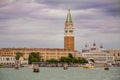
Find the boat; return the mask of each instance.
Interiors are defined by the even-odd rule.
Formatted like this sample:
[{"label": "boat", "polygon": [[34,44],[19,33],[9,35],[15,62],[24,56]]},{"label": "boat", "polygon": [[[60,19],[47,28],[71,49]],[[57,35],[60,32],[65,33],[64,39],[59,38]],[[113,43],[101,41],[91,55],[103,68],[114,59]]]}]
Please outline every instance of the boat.
[{"label": "boat", "polygon": [[34,64],[33,67],[33,72],[39,72],[39,68],[38,64]]},{"label": "boat", "polygon": [[29,68],[33,68],[33,63],[32,65],[28,65],[27,67]]},{"label": "boat", "polygon": [[14,67],[14,69],[19,69],[19,68],[18,64],[15,64]]},{"label": "boat", "polygon": [[68,69],[67,63],[66,65],[65,63],[63,69],[66,70]]},{"label": "boat", "polygon": [[109,68],[107,67],[105,67],[104,70],[109,70]]},{"label": "boat", "polygon": [[104,66],[104,70],[109,70],[109,65],[106,63]]},{"label": "boat", "polygon": [[91,64],[88,64],[81,66],[85,69],[93,69],[94,67],[95,66]]}]

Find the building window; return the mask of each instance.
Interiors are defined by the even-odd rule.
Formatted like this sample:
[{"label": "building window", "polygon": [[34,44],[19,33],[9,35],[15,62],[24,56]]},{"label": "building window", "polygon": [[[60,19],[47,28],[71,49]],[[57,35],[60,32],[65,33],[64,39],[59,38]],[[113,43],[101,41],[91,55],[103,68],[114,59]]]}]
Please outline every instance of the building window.
[{"label": "building window", "polygon": [[7,61],[9,61],[9,58],[6,58]]},{"label": "building window", "polygon": [[114,55],[115,57],[115,52]]},{"label": "building window", "polygon": [[118,56],[120,56],[120,53],[118,53]]},{"label": "building window", "polygon": [[65,33],[69,32],[67,31],[66,29]]},{"label": "building window", "polygon": [[70,33],[74,32],[72,31],[74,30],[69,30]]}]

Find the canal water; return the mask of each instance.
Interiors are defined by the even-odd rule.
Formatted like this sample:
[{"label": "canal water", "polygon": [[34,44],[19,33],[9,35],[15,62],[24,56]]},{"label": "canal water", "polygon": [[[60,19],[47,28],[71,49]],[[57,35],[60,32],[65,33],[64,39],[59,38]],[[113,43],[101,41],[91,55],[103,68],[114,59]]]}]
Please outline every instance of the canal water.
[{"label": "canal water", "polygon": [[46,67],[42,67],[41,66],[40,71],[39,73],[34,73],[32,69],[33,68],[21,68],[17,70],[16,70],[12,68],[0,68],[0,80],[120,80],[120,67],[116,67],[116,68],[111,67],[109,71],[106,71],[102,68],[86,69],[85,69],[78,67],[71,67],[67,69],[69,70],[63,70],[63,68],[57,68],[53,67],[55,68]]}]

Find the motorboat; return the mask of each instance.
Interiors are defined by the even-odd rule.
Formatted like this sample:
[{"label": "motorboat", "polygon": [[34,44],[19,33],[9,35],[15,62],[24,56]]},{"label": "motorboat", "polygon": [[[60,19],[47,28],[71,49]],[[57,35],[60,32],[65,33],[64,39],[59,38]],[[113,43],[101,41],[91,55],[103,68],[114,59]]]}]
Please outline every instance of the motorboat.
[{"label": "motorboat", "polygon": [[91,64],[88,64],[81,66],[85,69],[93,69],[94,67],[95,66]]},{"label": "motorboat", "polygon": [[14,69],[19,69],[19,68],[18,64],[15,64],[14,67]]},{"label": "motorboat", "polygon": [[66,70],[68,69],[67,63],[66,65],[65,63],[63,69]]},{"label": "motorboat", "polygon": [[109,70],[109,65],[106,63],[104,66],[104,70]]},{"label": "motorboat", "polygon": [[33,67],[33,72],[39,72],[39,65],[38,64],[34,64]]}]

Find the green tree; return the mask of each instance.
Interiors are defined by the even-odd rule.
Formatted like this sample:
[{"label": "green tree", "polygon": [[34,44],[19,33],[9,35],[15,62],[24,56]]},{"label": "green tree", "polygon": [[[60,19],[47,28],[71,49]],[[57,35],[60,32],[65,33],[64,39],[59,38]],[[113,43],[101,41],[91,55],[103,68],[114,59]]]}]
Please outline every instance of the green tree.
[{"label": "green tree", "polygon": [[40,60],[39,54],[34,52],[30,53],[30,54],[28,59],[30,64],[33,62],[39,62]]},{"label": "green tree", "polygon": [[18,60],[19,60],[20,57],[24,55],[23,54],[19,52],[17,52],[15,57],[17,61]]},{"label": "green tree", "polygon": [[61,57],[59,61],[61,62],[65,62],[66,61],[66,57]]},{"label": "green tree", "polygon": [[70,52],[68,56],[69,58],[73,58],[73,56]]},{"label": "green tree", "polygon": [[78,62],[82,64],[87,63],[89,62],[84,58],[80,57],[82,58],[78,58]]},{"label": "green tree", "polygon": [[90,59],[91,62],[95,63],[94,59]]},{"label": "green tree", "polygon": [[59,62],[55,59],[50,59],[45,62]]},{"label": "green tree", "polygon": [[78,63],[79,62],[77,58],[72,58],[72,62],[74,63]]},{"label": "green tree", "polygon": [[72,62],[72,59],[68,57],[61,57],[59,61],[62,62]]}]

